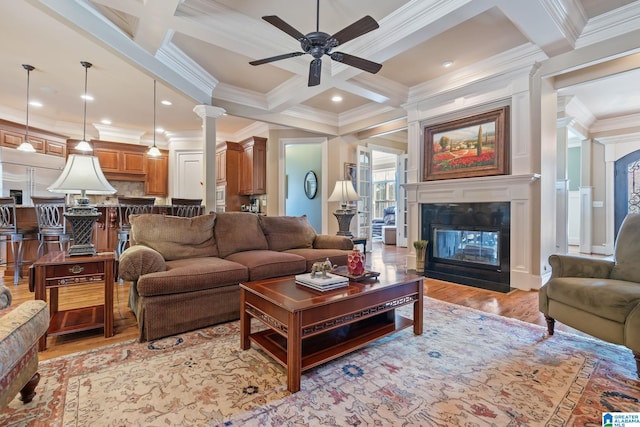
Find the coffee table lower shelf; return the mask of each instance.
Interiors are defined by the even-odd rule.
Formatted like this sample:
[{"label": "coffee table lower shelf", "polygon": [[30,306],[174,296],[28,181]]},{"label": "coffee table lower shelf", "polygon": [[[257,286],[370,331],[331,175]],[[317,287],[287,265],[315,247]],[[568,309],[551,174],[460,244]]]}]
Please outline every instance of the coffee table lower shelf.
[{"label": "coffee table lower shelf", "polygon": [[[345,325],[319,334],[302,337],[302,363],[301,370],[305,371],[349,353],[381,338],[414,325],[413,320],[404,317],[397,314],[392,310],[367,319]],[[250,335],[249,339],[282,365],[287,368],[287,338],[271,328]]]}]

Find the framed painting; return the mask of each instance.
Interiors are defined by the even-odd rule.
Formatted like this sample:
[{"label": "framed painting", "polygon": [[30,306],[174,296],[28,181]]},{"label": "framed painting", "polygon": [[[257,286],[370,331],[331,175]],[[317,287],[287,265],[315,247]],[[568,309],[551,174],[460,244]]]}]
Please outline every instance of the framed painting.
[{"label": "framed painting", "polygon": [[[344,163],[344,180],[351,181],[356,192],[358,191],[357,182],[357,165],[354,163]],[[356,208],[357,202],[353,202],[348,202],[348,208]]]},{"label": "framed painting", "polygon": [[509,106],[453,121],[424,127],[424,156],[423,177],[424,181],[509,174]]}]

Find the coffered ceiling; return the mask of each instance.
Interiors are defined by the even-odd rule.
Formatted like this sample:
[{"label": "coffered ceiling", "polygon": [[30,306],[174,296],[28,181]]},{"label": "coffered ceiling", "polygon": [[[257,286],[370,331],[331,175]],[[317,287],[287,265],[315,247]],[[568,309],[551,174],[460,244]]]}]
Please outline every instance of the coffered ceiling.
[{"label": "coffered ceiling", "polygon": [[[321,85],[308,88],[309,54],[258,66],[249,65],[249,61],[301,50],[299,42],[260,18],[265,15],[276,15],[304,34],[316,30],[316,0],[15,0],[3,3],[0,30],[3,46],[0,56],[0,117],[24,123],[26,104],[26,72],[20,64],[32,64],[30,100],[42,102],[42,107],[30,107],[32,124],[75,137],[82,130],[84,70],[79,61],[89,61],[94,65],[88,71],[88,91],[95,99],[87,104],[88,134],[98,138],[100,132],[150,139],[153,120],[153,78],[158,80],[157,124],[165,130],[159,143],[199,133],[201,121],[192,110],[197,103],[223,107],[229,114],[218,120],[218,132],[229,138],[258,122],[295,128],[332,136],[353,133],[405,117],[404,105],[433,86],[475,73],[479,74],[518,60],[523,50],[543,58],[550,58],[596,41],[640,28],[640,0],[319,0],[319,30],[331,35],[366,15],[372,16],[381,27],[340,46],[338,50],[383,64],[380,72],[374,75],[323,57]],[[640,80],[632,71],[563,90],[563,96],[577,96],[596,119],[640,113],[640,100],[630,94]],[[604,95],[616,95],[615,101],[603,102]],[[172,106],[159,105],[159,100],[171,100]],[[343,98],[338,104],[330,100],[336,94]]]}]

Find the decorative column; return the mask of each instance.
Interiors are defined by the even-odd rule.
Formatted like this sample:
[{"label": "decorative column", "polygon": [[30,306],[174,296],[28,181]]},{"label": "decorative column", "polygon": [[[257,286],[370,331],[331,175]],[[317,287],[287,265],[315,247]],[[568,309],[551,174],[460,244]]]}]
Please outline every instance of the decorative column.
[{"label": "decorative column", "polygon": [[202,120],[203,124],[203,175],[204,179],[203,184],[203,188],[205,212],[215,211],[216,203],[216,119],[225,114],[225,110],[221,108],[208,105],[196,105],[193,110]]}]

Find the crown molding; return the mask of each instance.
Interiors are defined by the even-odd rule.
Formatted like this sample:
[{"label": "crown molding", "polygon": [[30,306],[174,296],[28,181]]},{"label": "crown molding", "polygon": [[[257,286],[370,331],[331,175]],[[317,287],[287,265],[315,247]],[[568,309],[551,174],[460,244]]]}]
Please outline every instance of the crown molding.
[{"label": "crown molding", "polygon": [[585,47],[604,40],[623,35],[629,32],[640,29],[640,2],[636,1],[589,20],[582,33],[582,34],[576,42],[576,48]]},{"label": "crown molding", "polygon": [[211,96],[216,87],[220,82],[174,44],[168,41],[173,37],[173,30],[169,30],[166,35],[165,41],[160,49],[158,49],[155,56],[158,61],[175,72],[187,79],[201,91],[207,93]]}]

